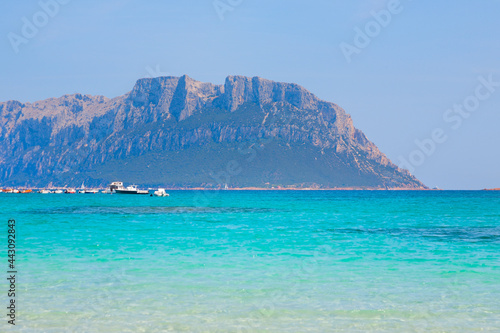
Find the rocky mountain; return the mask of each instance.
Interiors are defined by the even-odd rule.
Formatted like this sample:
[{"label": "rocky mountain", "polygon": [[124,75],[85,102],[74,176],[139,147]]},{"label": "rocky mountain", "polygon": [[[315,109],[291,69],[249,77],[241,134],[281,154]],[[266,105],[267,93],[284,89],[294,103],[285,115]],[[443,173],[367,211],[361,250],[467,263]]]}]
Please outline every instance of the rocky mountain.
[{"label": "rocky mountain", "polygon": [[161,185],[175,187],[218,187],[227,184],[231,187],[258,187],[289,186],[302,187],[425,188],[423,184],[406,171],[392,164],[362,132],[354,127],[350,116],[336,104],[321,100],[299,85],[271,81],[256,77],[228,76],[224,85],[198,82],[186,76],[139,79],[130,93],[114,98],[76,94],[30,103],[11,101],[0,103],[0,184],[36,186],[57,185],[104,185],[116,180],[147,186]]}]

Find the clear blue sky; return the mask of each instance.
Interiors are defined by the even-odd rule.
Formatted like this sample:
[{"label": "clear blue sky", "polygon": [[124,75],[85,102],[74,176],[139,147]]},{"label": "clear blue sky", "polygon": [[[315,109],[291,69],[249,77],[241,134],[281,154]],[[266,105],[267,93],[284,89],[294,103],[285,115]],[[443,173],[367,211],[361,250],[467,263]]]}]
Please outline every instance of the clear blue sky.
[{"label": "clear blue sky", "polygon": [[[227,75],[238,74],[300,84],[321,98],[338,104],[351,114],[355,124],[394,162],[412,157],[414,174],[426,184],[447,189],[480,189],[486,187],[500,187],[500,129],[500,87],[489,88],[493,90],[486,98],[487,88],[480,88],[482,100],[473,99],[480,76],[500,82],[500,0],[482,1],[458,0],[450,1],[402,0],[383,27],[371,15],[392,8],[391,1],[377,0],[344,1],[254,0],[115,1],[72,0],[47,15],[38,1],[10,1],[3,4],[0,16],[1,44],[0,101],[15,100],[29,102],[75,92],[113,97],[128,92],[138,78],[154,75],[188,75],[197,80],[222,84]],[[355,45],[356,28],[372,28],[369,45],[361,45],[348,63],[339,45]],[[447,139],[420,149],[414,141],[428,142],[436,128],[441,128]],[[469,102],[468,118],[446,111],[455,105],[463,105],[464,101]],[[40,25],[34,33],[26,28],[26,22]],[[17,53],[11,41],[14,35],[25,39],[16,39]],[[219,4],[219,14],[213,4]]]}]

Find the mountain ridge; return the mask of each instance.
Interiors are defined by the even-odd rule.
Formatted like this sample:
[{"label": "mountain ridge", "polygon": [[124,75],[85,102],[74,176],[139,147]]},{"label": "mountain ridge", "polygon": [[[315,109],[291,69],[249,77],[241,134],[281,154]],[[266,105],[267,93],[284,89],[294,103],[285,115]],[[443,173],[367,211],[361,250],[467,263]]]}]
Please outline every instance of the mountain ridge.
[{"label": "mountain ridge", "polygon": [[324,188],[348,187],[377,188],[427,188],[406,170],[399,169],[358,129],[354,127],[351,116],[336,104],[322,100],[301,86],[291,83],[276,82],[258,77],[228,76],[223,85],[201,82],[184,75],[139,79],[130,92],[114,98],[77,94],[65,95],[31,103],[9,101],[0,103],[0,182],[9,185],[40,185],[57,182],[63,185],[84,181],[89,184],[102,185],[116,179],[130,180],[141,185],[166,185],[184,187],[216,187],[222,184],[212,175],[221,173],[231,161],[236,161],[241,171],[226,178],[234,187],[309,186]]}]

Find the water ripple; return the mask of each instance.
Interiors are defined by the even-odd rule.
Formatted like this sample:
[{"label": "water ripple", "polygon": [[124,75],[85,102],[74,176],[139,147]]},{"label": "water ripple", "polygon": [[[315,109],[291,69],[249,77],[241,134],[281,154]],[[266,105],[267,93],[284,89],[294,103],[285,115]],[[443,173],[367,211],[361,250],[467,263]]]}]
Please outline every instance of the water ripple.
[{"label": "water ripple", "polygon": [[36,215],[45,214],[49,215],[56,214],[71,214],[90,215],[94,214],[105,215],[133,215],[137,214],[141,215],[154,214],[180,214],[191,213],[214,214],[227,214],[250,213],[267,213],[276,212],[276,209],[258,208],[224,207],[203,207],[181,206],[169,206],[165,207],[151,206],[141,206],[131,207],[125,206],[121,207],[113,206],[70,206],[68,207],[57,207],[33,209],[25,211],[22,213]]},{"label": "water ripple", "polygon": [[377,234],[396,237],[419,237],[426,238],[431,240],[453,242],[454,241],[481,242],[500,242],[500,227],[433,227],[431,228],[348,228],[328,229],[328,231],[337,234],[363,234],[370,235]]}]

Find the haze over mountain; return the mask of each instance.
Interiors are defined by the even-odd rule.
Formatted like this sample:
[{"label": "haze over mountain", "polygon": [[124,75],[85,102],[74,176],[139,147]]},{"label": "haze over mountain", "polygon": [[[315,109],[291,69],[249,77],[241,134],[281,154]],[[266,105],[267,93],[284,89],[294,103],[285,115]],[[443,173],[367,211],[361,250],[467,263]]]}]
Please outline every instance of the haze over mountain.
[{"label": "haze over mountain", "polygon": [[62,186],[93,185],[106,185],[115,180],[147,186],[196,187],[220,187],[226,184],[231,187],[261,187],[284,186],[332,188],[337,187],[386,188],[426,188],[423,184],[405,170],[399,169],[359,130],[354,127],[350,116],[336,104],[321,100],[302,87],[295,84],[275,82],[257,77],[228,76],[224,85],[199,82],[185,76],[179,77],[163,77],[139,79],[130,93],[114,98],[76,94],[30,103],[11,101],[0,103],[0,182],[5,185],[45,186],[49,184]]}]

